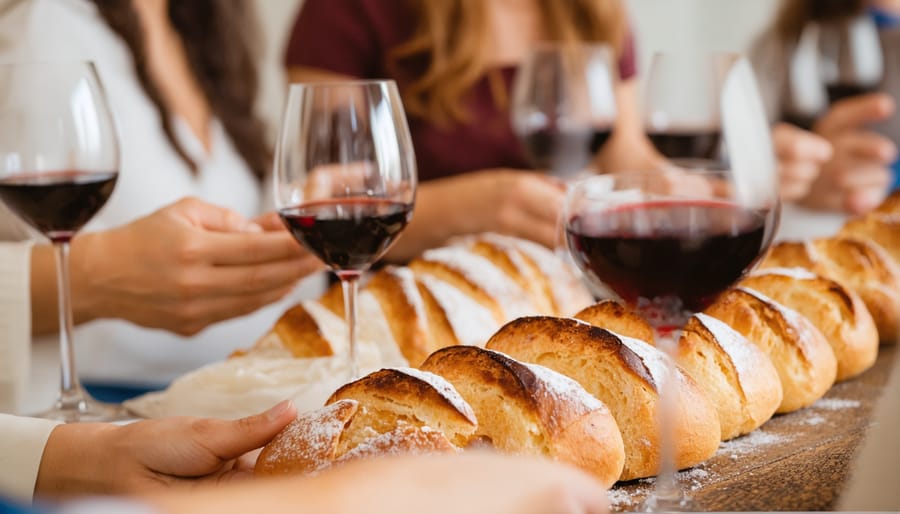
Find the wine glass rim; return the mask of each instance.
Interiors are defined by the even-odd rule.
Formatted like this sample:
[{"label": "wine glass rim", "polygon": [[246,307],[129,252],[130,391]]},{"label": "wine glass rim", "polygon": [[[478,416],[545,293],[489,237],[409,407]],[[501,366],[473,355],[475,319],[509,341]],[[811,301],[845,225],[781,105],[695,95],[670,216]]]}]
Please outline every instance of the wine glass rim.
[{"label": "wine glass rim", "polygon": [[574,182],[576,183],[596,181],[604,177],[635,176],[658,176],[670,173],[682,173],[694,176],[701,176],[720,177],[729,172],[728,168],[690,168],[680,167],[676,165],[666,165],[656,169],[641,169],[610,171],[582,177]]},{"label": "wine glass rim", "polygon": [[303,82],[293,82],[289,84],[289,90],[320,88],[347,87],[374,86],[382,86],[386,85],[396,87],[396,81],[392,79],[351,79],[345,80],[336,79],[332,80],[317,81]]},{"label": "wine glass rim", "polygon": [[0,62],[0,68],[12,68],[39,67],[64,65],[73,66],[83,66],[94,70],[97,66],[93,60],[81,60],[59,59],[52,59],[13,61]]}]

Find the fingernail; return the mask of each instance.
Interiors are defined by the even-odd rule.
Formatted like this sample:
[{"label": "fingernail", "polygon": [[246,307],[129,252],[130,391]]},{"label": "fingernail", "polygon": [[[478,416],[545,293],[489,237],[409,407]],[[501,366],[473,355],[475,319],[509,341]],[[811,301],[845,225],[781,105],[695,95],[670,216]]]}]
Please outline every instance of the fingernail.
[{"label": "fingernail", "polygon": [[255,223],[251,222],[245,225],[243,230],[244,232],[253,233],[259,233],[263,232],[263,228],[259,225]]},{"label": "fingernail", "polygon": [[271,408],[265,413],[266,419],[269,421],[273,421],[278,419],[285,414],[288,410],[292,408],[293,406],[292,400],[284,400]]}]

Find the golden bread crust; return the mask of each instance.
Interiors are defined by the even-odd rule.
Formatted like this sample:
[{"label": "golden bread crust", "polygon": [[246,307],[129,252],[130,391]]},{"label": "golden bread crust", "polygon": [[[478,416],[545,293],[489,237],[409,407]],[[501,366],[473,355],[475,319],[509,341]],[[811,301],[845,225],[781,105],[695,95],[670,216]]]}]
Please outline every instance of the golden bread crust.
[{"label": "golden bread crust", "polygon": [[354,419],[360,430],[369,429],[381,434],[397,426],[397,420],[418,426],[426,426],[442,431],[456,446],[464,446],[477,427],[477,419],[471,407],[453,387],[443,378],[434,374],[410,368],[387,368],[375,372],[343,386],[333,393],[325,404],[330,404],[342,399],[354,399],[360,403],[362,413]]},{"label": "golden bread crust", "polygon": [[304,474],[315,472],[330,466],[338,454],[338,445],[343,432],[357,411],[358,403],[352,400],[343,400],[318,410],[301,414],[270,441],[261,451],[256,462],[254,474],[261,476]]},{"label": "golden bread crust", "polygon": [[309,312],[304,304],[299,304],[289,308],[276,322],[272,330],[280,340],[283,347],[289,351],[296,358],[303,358],[333,356],[334,352],[331,344],[321,330],[318,322]]},{"label": "golden bread crust", "polygon": [[755,273],[743,280],[740,285],[760,292],[766,296],[802,314],[820,330],[834,351],[838,367],[836,381],[841,381],[858,375],[872,366],[877,358],[879,339],[874,320],[860,297],[855,293],[838,282],[816,275],[801,276],[789,270],[769,269]]},{"label": "golden bread crust", "polygon": [[782,413],[791,412],[810,405],[823,396],[835,381],[837,370],[837,362],[833,351],[821,332],[807,319],[798,313],[779,304],[759,293],[740,287],[729,290],[719,297],[705,312],[709,315],[725,323],[754,343],[768,356],[778,372],[783,391],[782,402],[777,412]]},{"label": "golden bread crust", "polygon": [[900,265],[900,213],[891,215],[882,215],[871,213],[865,217],[850,219],[839,232],[840,236],[869,240],[884,249],[892,258],[895,264]]},{"label": "golden bread crust", "polygon": [[623,304],[613,300],[604,300],[579,311],[574,317],[590,324],[618,334],[644,341],[650,344],[654,344],[654,330],[646,320]]},{"label": "golden bread crust", "polygon": [[682,333],[677,350],[677,361],[702,388],[717,410],[721,426],[721,437],[723,441],[748,433],[765,423],[775,412],[781,403],[783,392],[777,372],[769,358],[751,342],[727,325],[699,312],[690,318]]},{"label": "golden bread crust", "polygon": [[429,338],[429,333],[424,304],[412,273],[403,268],[386,267],[373,275],[365,289],[378,300],[395,341],[403,355],[411,365],[419,365],[433,349],[433,345]]},{"label": "golden bread crust", "polygon": [[480,425],[474,437],[490,441],[499,450],[513,454],[546,455],[581,466],[607,487],[619,479],[624,461],[624,449],[618,428],[608,409],[598,400],[585,391],[578,383],[549,369],[520,362],[499,352],[468,346],[455,346],[436,351],[423,365],[423,369],[446,377],[475,409]]},{"label": "golden bread crust", "polygon": [[801,267],[840,283],[857,293],[862,299],[874,320],[882,342],[894,342],[900,334],[900,270],[883,249],[868,240],[845,237],[836,237],[802,242],[785,242],[774,246],[767,257],[761,264],[760,268],[782,268]]},{"label": "golden bread crust", "polygon": [[[545,366],[576,380],[590,393],[607,405],[620,428],[625,447],[625,462],[621,481],[653,476],[658,470],[658,424],[656,414],[659,398],[656,388],[665,358],[658,350],[643,342],[615,334],[572,318],[530,317],[516,320],[505,325],[487,344],[487,348],[497,350],[520,360]],[[674,430],[678,441],[676,464],[680,468],[693,466],[712,456],[717,449],[721,433],[716,411],[696,384],[680,369],[678,375],[679,409]]]}]

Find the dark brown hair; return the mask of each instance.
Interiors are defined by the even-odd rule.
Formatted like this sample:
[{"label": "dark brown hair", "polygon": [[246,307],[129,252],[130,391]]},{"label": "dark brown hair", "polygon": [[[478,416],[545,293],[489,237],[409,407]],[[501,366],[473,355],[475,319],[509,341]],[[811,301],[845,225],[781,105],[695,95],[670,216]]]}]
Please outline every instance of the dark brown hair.
[{"label": "dark brown hair", "polygon": [[[428,64],[424,74],[401,92],[406,110],[440,123],[451,121],[464,121],[468,115],[461,104],[462,97],[487,71],[486,54],[488,31],[485,0],[409,0],[417,16],[417,26],[412,39],[391,50],[388,61],[388,66],[398,66],[402,61],[427,56]],[[539,13],[544,25],[544,35],[547,40],[571,43],[582,41],[607,43],[619,53],[625,36],[626,22],[621,0],[537,0]]]},{"label": "dark brown hair", "polygon": [[854,16],[861,13],[865,8],[866,4],[865,0],[784,0],[775,22],[775,33],[782,41],[795,41],[809,21],[827,21]]},{"label": "dark brown hair", "polygon": [[[257,67],[259,51],[257,27],[252,10],[246,0],[170,0],[167,5],[170,21],[182,40],[190,67],[213,113],[221,122],[240,156],[258,178],[264,177],[269,167],[271,152],[266,142],[264,124],[254,111],[254,103],[259,89]],[[171,117],[163,103],[161,94],[150,78],[141,24],[131,2],[141,0],[94,0],[104,20],[129,48],[141,86],[159,113],[163,132],[179,156],[196,172],[196,166],[174,136]]]}]

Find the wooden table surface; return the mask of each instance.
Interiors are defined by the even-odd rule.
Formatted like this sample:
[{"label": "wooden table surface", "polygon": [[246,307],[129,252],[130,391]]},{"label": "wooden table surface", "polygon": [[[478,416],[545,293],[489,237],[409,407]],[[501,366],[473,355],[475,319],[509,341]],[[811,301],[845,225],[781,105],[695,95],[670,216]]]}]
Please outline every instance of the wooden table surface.
[{"label": "wooden table surface", "polygon": [[[678,473],[679,480],[695,501],[694,510],[709,511],[809,511],[833,509],[852,468],[853,458],[872,421],[872,412],[888,380],[896,348],[892,346],[882,346],[875,366],[860,376],[833,386],[825,397],[809,407],[789,414],[776,416],[751,434],[723,443],[715,456],[699,466]],[[638,510],[646,494],[652,490],[653,478],[617,484],[609,493],[612,510],[622,512]]]}]

